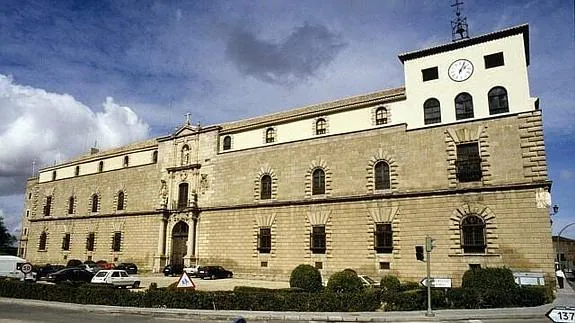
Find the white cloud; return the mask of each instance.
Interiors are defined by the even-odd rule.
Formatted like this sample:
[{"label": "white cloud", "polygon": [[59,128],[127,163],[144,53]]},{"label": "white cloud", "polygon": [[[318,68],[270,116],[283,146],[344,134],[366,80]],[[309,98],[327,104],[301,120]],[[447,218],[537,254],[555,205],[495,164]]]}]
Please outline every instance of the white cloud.
[{"label": "white cloud", "polygon": [[17,184],[19,190],[23,189],[25,177],[31,175],[31,166],[33,161],[39,166],[66,160],[85,151],[97,140],[99,148],[108,148],[146,138],[149,132],[149,126],[137,116],[133,110],[128,107],[118,105],[112,98],[107,98],[103,105],[103,111],[95,112],[68,94],[51,93],[44,90],[17,84],[10,77],[0,74],[0,141],[2,145],[0,152],[0,196],[17,193],[12,185]]}]

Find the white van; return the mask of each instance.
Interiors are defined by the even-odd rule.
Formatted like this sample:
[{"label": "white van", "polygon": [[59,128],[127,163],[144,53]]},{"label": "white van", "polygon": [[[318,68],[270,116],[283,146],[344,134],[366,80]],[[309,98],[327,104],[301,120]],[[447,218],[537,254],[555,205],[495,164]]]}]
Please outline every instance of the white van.
[{"label": "white van", "polygon": [[4,277],[15,278],[22,280],[35,280],[35,273],[25,274],[20,270],[21,265],[28,262],[24,259],[19,257],[7,255],[0,255],[0,277]]}]

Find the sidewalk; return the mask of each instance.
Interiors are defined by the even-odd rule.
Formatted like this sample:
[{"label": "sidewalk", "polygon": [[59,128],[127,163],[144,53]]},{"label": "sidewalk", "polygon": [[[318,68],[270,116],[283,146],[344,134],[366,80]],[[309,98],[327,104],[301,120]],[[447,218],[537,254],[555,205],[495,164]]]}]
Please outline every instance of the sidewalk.
[{"label": "sidewalk", "polygon": [[192,319],[204,321],[213,320],[231,321],[238,317],[242,317],[249,321],[303,321],[326,322],[450,322],[475,320],[514,319],[534,319],[543,318],[548,311],[557,306],[575,306],[575,290],[572,284],[565,284],[565,288],[557,290],[557,297],[553,303],[536,307],[524,308],[512,308],[469,310],[440,310],[434,311],[434,317],[427,317],[424,311],[386,312],[347,312],[343,313],[309,312],[269,312],[235,311],[194,310],[178,309],[140,308],[74,304],[20,299],[0,298],[0,303],[55,307],[72,310],[80,310],[94,312],[102,312],[114,314],[129,314],[152,315],[156,317],[167,317],[185,319]]}]

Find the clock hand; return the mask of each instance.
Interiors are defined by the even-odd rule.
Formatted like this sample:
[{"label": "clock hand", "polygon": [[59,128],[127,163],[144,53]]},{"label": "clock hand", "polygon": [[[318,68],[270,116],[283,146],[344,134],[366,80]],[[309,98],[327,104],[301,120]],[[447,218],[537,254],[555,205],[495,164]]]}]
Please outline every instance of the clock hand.
[{"label": "clock hand", "polygon": [[462,64],[460,69],[459,70],[458,74],[461,74],[462,71],[465,66],[465,62],[462,63],[464,64]]}]

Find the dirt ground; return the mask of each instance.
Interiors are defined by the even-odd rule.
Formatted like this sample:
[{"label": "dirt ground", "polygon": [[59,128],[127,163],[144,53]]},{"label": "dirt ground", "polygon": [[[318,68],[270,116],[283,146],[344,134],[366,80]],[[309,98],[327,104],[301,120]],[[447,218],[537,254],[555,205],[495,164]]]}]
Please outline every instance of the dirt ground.
[{"label": "dirt ground", "polygon": [[[204,280],[196,277],[190,277],[195,285],[197,290],[209,291],[232,290],[236,286],[243,286],[269,288],[289,288],[289,282],[281,281],[271,281],[255,280],[235,278],[210,280],[208,279]],[[140,274],[136,275],[141,279],[140,289],[147,289],[152,282],[156,282],[158,287],[166,287],[172,283],[178,281],[180,277],[179,276],[167,277],[161,274]]]}]

